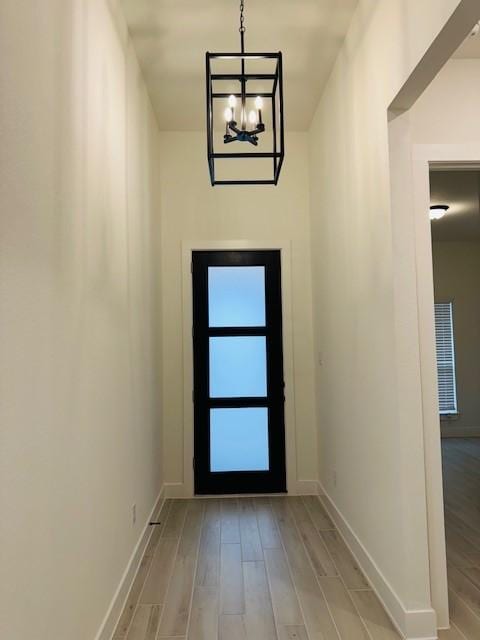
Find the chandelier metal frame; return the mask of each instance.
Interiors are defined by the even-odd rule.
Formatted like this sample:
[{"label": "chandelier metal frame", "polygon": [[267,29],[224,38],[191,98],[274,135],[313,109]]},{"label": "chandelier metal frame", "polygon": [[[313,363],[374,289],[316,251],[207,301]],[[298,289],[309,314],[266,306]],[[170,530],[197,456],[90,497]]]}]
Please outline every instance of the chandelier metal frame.
[{"label": "chandelier metal frame", "polygon": [[[207,152],[211,185],[241,185],[262,184],[277,185],[284,158],[284,107],[282,52],[252,53],[245,52],[244,0],[240,1],[240,53],[206,53],[206,101],[207,123]],[[271,177],[264,177],[257,179],[217,179],[216,174],[216,163],[236,159],[250,160],[248,159],[272,159]],[[264,101],[271,105],[271,144],[268,151],[237,151],[237,143],[258,146],[260,135],[264,138],[267,134],[267,129],[262,117],[262,110]],[[225,133],[223,137],[223,145],[234,144],[231,149],[219,151],[215,150],[214,118],[215,108],[221,99],[229,105],[225,110]],[[239,60],[239,72],[215,73],[213,69],[216,60]],[[258,60],[270,60],[272,64],[272,73],[257,73],[253,68]],[[250,90],[253,81],[262,81],[266,89],[259,92]],[[251,111],[247,118],[246,103],[248,99],[255,99],[256,109]],[[231,92],[225,92],[225,80],[233,84],[228,86],[235,86],[238,82],[238,88]],[[235,115],[235,104],[240,101],[239,122]],[[248,118],[251,126],[247,126]],[[224,90],[219,90],[219,84]]]}]

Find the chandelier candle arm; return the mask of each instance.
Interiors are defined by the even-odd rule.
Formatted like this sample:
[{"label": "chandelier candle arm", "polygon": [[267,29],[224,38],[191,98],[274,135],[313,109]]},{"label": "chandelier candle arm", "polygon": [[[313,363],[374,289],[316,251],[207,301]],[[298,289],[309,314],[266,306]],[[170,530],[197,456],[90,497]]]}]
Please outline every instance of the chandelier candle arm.
[{"label": "chandelier candle arm", "polygon": [[236,101],[237,101],[235,96],[233,94],[231,95],[230,95],[228,100],[228,104],[231,110],[231,120],[235,120],[235,113]]},{"label": "chandelier candle arm", "polygon": [[262,123],[262,115],[263,101],[261,97],[257,96],[255,100],[255,106],[258,112],[258,121],[261,125]]}]

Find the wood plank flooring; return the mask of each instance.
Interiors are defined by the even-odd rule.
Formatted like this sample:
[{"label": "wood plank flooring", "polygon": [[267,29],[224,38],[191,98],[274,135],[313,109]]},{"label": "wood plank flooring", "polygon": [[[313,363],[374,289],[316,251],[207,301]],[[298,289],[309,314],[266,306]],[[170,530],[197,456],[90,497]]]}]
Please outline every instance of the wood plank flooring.
[{"label": "wood plank flooring", "polygon": [[[162,509],[126,604],[113,638],[117,640],[261,640],[399,640],[399,636],[356,564],[317,497],[280,497],[167,500]],[[457,617],[464,628],[473,623],[470,616],[457,604]],[[480,605],[473,590],[469,595],[469,606]],[[462,581],[457,588],[462,594],[466,590]],[[468,579],[480,579],[480,573]]]},{"label": "wood plank flooring", "polygon": [[445,516],[450,613],[452,627],[449,631],[443,632],[438,636],[442,640],[478,640],[480,636],[480,439],[471,438],[465,439],[455,439],[449,438],[442,441]]}]

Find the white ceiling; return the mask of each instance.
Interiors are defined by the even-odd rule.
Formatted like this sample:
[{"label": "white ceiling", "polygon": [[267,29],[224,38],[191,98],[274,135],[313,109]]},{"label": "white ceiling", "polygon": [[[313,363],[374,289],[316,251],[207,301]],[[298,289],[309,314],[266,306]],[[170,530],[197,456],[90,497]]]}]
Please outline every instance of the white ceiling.
[{"label": "white ceiling", "polygon": [[[160,125],[162,130],[201,130],[205,125],[205,52],[239,51],[239,2],[235,0],[121,0],[129,28]],[[284,75],[286,128],[290,130],[306,130],[309,126],[322,89],[328,77],[349,25],[357,0],[245,0],[246,36],[246,49],[252,51],[282,51],[284,60]]]},{"label": "white ceiling", "polygon": [[450,208],[444,218],[431,222],[433,241],[480,241],[480,171],[451,170],[447,171],[441,171],[431,171],[430,178],[431,204],[447,204]]}]

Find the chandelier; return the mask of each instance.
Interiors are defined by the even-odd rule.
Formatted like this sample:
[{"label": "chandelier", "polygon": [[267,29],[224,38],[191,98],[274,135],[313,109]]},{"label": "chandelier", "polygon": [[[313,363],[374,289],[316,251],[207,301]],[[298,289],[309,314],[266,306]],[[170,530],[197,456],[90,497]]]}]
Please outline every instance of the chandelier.
[{"label": "chandelier", "polygon": [[284,124],[282,58],[281,52],[259,53],[245,53],[244,0],[240,1],[240,53],[206,53],[207,150],[211,185],[277,184],[284,158]]}]

